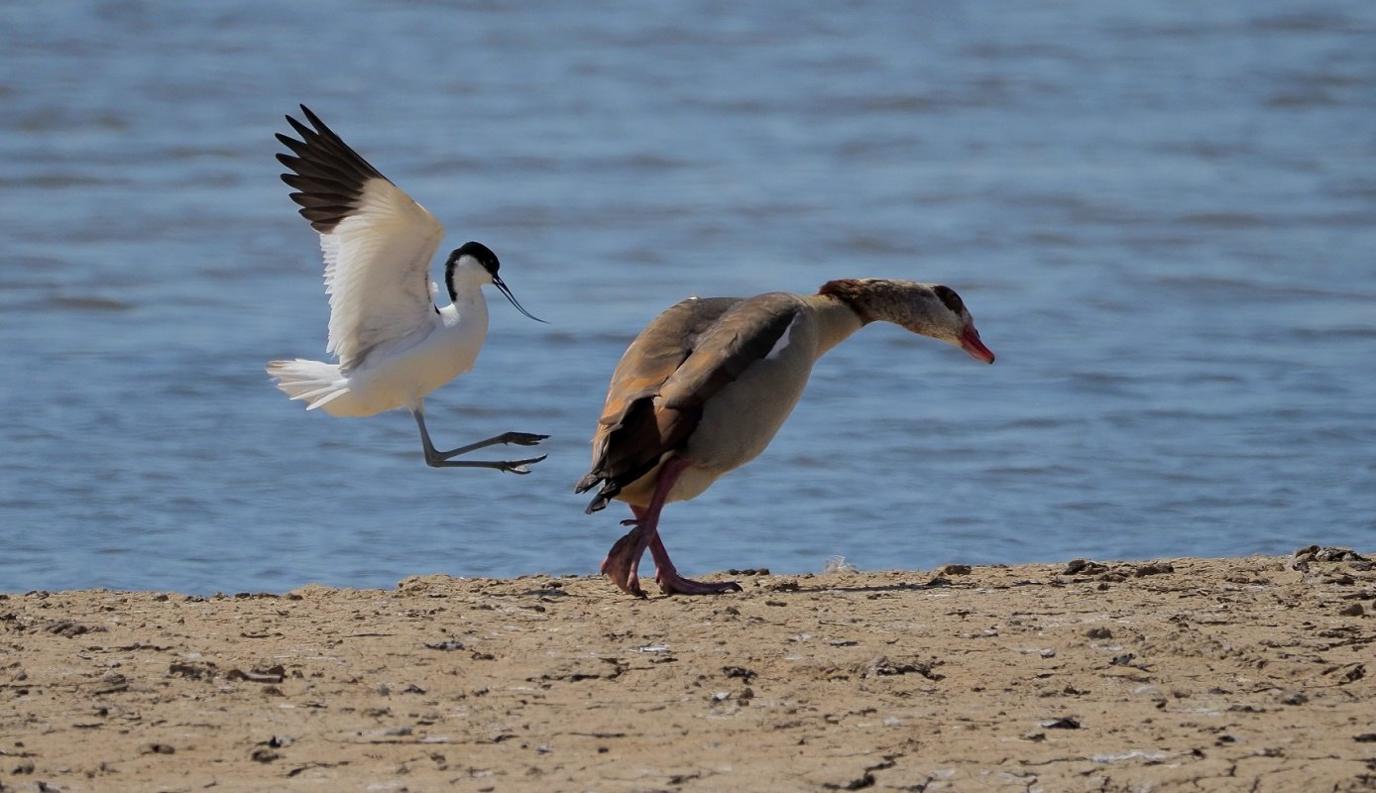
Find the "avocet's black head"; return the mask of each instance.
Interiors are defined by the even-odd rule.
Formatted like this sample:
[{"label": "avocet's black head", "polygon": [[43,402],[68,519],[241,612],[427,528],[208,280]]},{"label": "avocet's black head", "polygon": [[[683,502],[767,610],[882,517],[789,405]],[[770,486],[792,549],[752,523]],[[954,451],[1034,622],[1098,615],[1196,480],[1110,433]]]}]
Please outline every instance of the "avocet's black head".
[{"label": "avocet's black head", "polygon": [[495,253],[481,242],[469,241],[451,253],[446,265],[446,275],[450,273],[462,257],[470,256],[492,276],[496,277],[500,267],[500,262]]},{"label": "avocet's black head", "polygon": [[529,318],[541,322],[545,322],[531,314],[521,306],[499,275],[500,261],[493,251],[481,243],[474,241],[470,241],[451,252],[446,262],[445,279],[451,300],[458,300],[454,277],[456,269],[466,261],[474,263],[488,274],[492,283],[512,304],[518,311]]}]

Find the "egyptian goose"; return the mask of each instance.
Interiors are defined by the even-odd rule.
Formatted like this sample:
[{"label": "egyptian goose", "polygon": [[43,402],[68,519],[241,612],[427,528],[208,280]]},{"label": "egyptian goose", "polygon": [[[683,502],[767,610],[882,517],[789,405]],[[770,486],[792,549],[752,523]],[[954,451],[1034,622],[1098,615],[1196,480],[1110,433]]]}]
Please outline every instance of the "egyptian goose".
[{"label": "egyptian goose", "polygon": [[593,440],[591,470],[575,487],[580,493],[601,485],[586,512],[602,510],[612,498],[626,501],[635,517],[622,523],[634,527],[612,546],[601,569],[622,591],[642,597],[637,565],[648,547],[657,567],[656,580],[666,594],[708,594],[741,589],[735,582],[706,583],[680,577],[658,534],[659,515],[666,502],[695,498],[722,475],[754,459],[767,447],[800,398],[815,363],[823,354],[871,321],[885,321],[957,346],[979,361],[992,364],[996,356],[983,344],[962,299],[949,287],[902,280],[866,278],[829,281],[814,296],[775,292],[747,298],[689,298],[669,308],[653,320],[628,347],[615,370]]}]

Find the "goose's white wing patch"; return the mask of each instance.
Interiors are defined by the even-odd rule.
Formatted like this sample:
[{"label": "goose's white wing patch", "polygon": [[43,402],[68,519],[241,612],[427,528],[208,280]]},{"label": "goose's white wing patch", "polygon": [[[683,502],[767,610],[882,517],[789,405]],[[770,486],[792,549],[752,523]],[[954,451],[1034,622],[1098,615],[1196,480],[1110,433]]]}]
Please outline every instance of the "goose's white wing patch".
[{"label": "goose's white wing patch", "polygon": [[792,320],[784,330],[783,334],[777,340],[770,351],[765,356],[765,360],[773,360],[778,358],[790,344],[792,332],[804,315],[801,311],[795,314]]}]

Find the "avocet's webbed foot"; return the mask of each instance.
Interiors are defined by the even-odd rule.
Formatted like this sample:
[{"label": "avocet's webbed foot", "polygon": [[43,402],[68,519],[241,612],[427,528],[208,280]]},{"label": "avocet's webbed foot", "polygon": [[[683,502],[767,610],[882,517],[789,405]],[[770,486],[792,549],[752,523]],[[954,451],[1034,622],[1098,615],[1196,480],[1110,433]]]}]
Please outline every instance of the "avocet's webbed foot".
[{"label": "avocet's webbed foot", "polygon": [[521,460],[503,461],[499,462],[499,469],[503,471],[519,475],[525,475],[531,473],[530,466],[540,462],[546,459],[547,455],[541,455],[534,458],[529,458]]},{"label": "avocet's webbed foot", "polygon": [[495,445],[508,445],[531,446],[537,445],[549,436],[540,434],[517,432],[507,432],[483,440],[447,451],[435,451],[434,454],[438,459],[445,460]]},{"label": "avocet's webbed foot", "polygon": [[433,467],[456,468],[487,468],[525,476],[531,472],[529,466],[533,465],[546,459],[546,455],[519,460],[493,461],[479,461],[434,459],[427,454],[426,462]]}]

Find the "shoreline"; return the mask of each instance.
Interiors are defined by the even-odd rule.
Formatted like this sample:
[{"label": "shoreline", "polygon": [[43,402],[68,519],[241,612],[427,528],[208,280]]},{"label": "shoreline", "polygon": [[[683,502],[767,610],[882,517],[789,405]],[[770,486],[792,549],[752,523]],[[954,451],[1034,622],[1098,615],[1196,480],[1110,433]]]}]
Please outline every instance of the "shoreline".
[{"label": "shoreline", "polygon": [[96,590],[0,594],[0,791],[225,790],[1019,790],[1370,790],[1376,788],[1376,572],[1369,553],[1318,549],[1297,556],[945,567],[937,570],[738,576],[744,593],[712,597],[631,599],[601,577],[537,576],[509,579],[406,578],[390,591],[304,586],[284,594],[194,595]]}]

